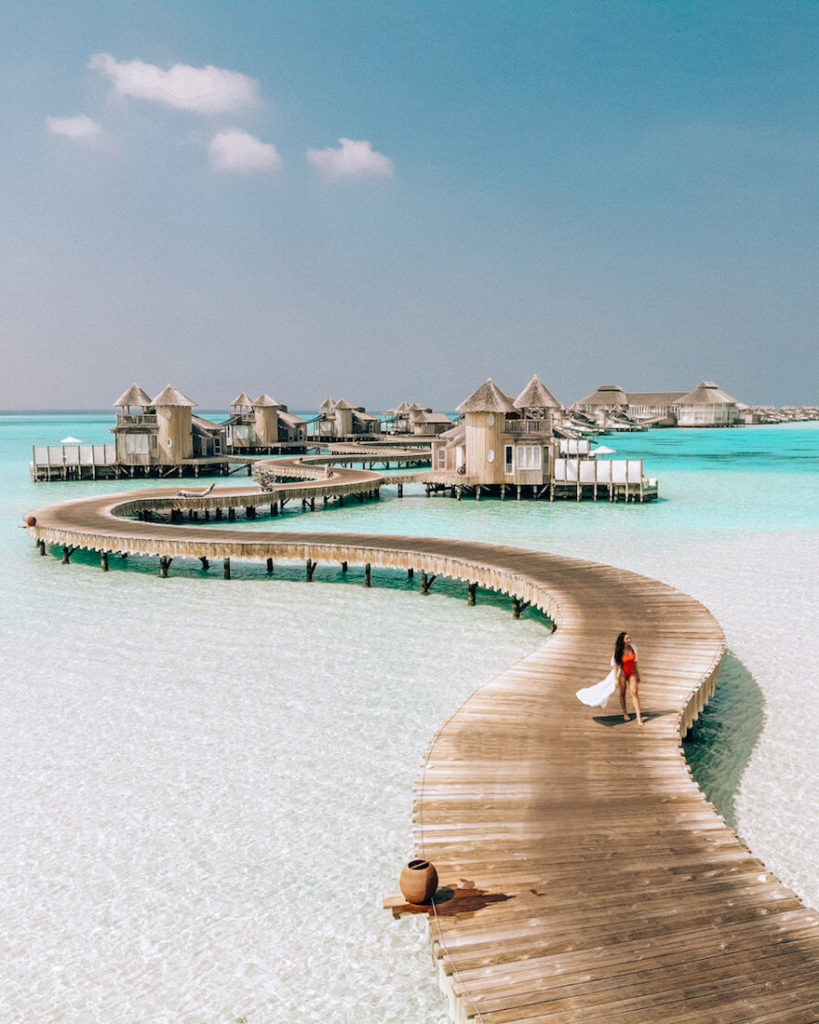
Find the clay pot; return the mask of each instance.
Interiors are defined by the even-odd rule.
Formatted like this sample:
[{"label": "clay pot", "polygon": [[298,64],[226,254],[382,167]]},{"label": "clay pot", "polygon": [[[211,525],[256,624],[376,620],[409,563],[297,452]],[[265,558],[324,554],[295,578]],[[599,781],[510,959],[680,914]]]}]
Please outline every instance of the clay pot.
[{"label": "clay pot", "polygon": [[437,872],[434,866],[424,859],[413,859],[403,868],[399,881],[400,890],[408,903],[419,905],[428,903],[436,891],[438,882]]},{"label": "clay pot", "polygon": [[31,527],[36,526],[37,521],[35,516],[31,515],[27,515],[25,519],[26,526]]}]

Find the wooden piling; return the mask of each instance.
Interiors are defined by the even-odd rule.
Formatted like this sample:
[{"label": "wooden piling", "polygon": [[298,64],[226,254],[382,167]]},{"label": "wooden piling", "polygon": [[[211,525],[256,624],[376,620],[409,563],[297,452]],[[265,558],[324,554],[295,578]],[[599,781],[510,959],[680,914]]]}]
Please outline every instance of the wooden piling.
[{"label": "wooden piling", "polygon": [[223,578],[227,580],[231,579],[231,561],[229,557],[225,557],[223,560]]}]

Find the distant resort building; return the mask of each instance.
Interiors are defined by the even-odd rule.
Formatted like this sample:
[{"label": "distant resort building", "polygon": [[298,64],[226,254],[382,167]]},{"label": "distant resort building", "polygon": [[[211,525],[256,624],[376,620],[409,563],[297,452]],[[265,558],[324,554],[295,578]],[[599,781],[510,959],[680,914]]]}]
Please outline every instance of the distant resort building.
[{"label": "distant resort building", "polygon": [[697,388],[681,397],[675,404],[678,426],[700,427],[733,426],[741,422],[740,403],[721,389],[714,382],[704,381]]},{"label": "distant resort building", "polygon": [[734,426],[744,421],[754,421],[741,413],[749,407],[744,406],[713,383],[706,381],[690,392],[626,392],[621,386],[610,384],[602,385],[589,395],[575,403],[572,409],[586,416],[599,427],[606,430],[633,429],[648,426]]}]

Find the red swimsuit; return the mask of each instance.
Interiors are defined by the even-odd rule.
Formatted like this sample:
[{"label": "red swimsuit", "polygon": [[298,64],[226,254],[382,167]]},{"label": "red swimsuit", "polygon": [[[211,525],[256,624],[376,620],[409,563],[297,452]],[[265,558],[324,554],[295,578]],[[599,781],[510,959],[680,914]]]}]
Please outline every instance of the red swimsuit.
[{"label": "red swimsuit", "polygon": [[636,652],[632,649],[630,653],[624,651],[622,657],[622,662],[621,666],[623,674],[628,678],[634,674],[634,667],[636,659]]}]

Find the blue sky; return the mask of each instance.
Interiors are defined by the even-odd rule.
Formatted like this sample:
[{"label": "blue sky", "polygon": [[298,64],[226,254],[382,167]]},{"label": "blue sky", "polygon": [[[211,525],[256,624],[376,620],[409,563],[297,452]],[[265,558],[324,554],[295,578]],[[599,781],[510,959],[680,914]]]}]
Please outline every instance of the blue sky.
[{"label": "blue sky", "polygon": [[636,390],[685,390],[709,378],[747,402],[818,402],[819,4],[812,2],[437,2],[213,2],[67,3],[0,3],[0,128],[4,140],[0,205],[2,336],[6,371],[0,379],[0,408],[106,407],[134,380],[153,393],[172,382],[206,407],[223,407],[238,391],[267,392],[294,408],[312,408],[329,393],[380,409],[408,399],[450,409],[489,376],[514,393],[537,371],[558,398],[570,403],[605,382]]}]

